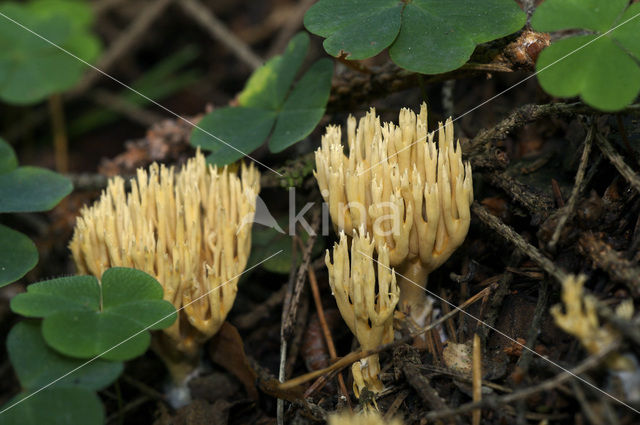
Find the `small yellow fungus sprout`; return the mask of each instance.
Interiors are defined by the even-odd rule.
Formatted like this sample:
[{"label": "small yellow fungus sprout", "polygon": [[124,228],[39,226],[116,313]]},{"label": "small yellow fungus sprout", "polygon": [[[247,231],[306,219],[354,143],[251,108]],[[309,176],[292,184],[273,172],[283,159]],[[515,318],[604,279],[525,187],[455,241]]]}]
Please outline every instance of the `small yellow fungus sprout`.
[{"label": "small yellow fungus sprout", "polygon": [[[596,299],[590,295],[583,295],[583,286],[587,277],[583,275],[575,276],[570,274],[562,283],[562,299],[564,306],[564,313],[561,305],[554,305],[550,311],[558,327],[577,338],[589,354],[596,354],[615,340],[621,337],[620,333],[614,328],[608,325],[600,326],[597,312]],[[615,370],[628,370],[632,367],[628,358],[614,352],[607,360],[608,365]],[[628,300],[621,302],[615,312],[620,318],[630,319],[633,314],[633,300]]]},{"label": "small yellow fungus sprout", "polygon": [[[389,267],[389,251],[385,244],[378,249],[377,274],[374,268],[373,258],[374,243],[362,228],[360,234],[355,231],[351,245],[351,256],[349,256],[347,239],[344,232],[340,232],[340,241],[333,246],[333,264],[327,249],[325,260],[328,270],[331,289],[343,318],[359,342],[362,350],[368,350],[393,341],[393,312],[398,301],[399,293],[394,273]],[[374,354],[353,364],[352,369],[354,380],[354,393],[358,397],[363,388],[367,387],[369,391],[376,393],[382,391],[383,385],[379,378],[380,367],[378,354]]]},{"label": "small yellow fungus sprout", "polygon": [[328,425],[403,425],[403,422],[397,418],[386,420],[376,411],[371,410],[365,410],[357,414],[349,413],[350,412],[332,414],[328,418]]},{"label": "small yellow fungus sprout", "polygon": [[454,145],[453,124],[450,118],[438,127],[438,146],[434,141],[434,133],[427,133],[427,108],[423,102],[419,115],[404,107],[400,112],[398,125],[391,123],[381,123],[373,108],[357,123],[353,116],[348,117],[347,126],[348,157],[344,153],[340,126],[329,126],[315,155],[316,165],[315,175],[322,195],[329,206],[330,215],[335,226],[349,235],[362,226],[372,235],[378,249],[385,244],[389,249],[389,263],[402,275],[397,279],[401,290],[400,306],[419,325],[424,325],[431,310],[431,305],[423,289],[426,285],[428,274],[445,262],[465,239],[470,223],[470,205],[473,199],[471,164],[462,162],[462,154],[459,142]]},{"label": "small yellow fungus sprout", "polygon": [[202,343],[216,333],[224,321],[233,304],[237,291],[238,276],[244,271],[251,247],[251,225],[243,225],[252,222],[259,185],[259,172],[252,166],[242,166],[242,178],[237,176],[226,168],[220,170],[206,164],[204,156],[199,152],[178,172],[154,162],[147,171],[139,168],[136,178],[131,180],[131,192],[126,194],[124,180],[120,177],[111,178],[107,188],[93,206],[83,208],[77,221],[70,248],[79,272],[101,276],[105,269],[115,266],[133,267],[144,271],[155,277],[164,288],[164,298],[181,311],[175,324],[164,331],[178,352],[193,358]]}]

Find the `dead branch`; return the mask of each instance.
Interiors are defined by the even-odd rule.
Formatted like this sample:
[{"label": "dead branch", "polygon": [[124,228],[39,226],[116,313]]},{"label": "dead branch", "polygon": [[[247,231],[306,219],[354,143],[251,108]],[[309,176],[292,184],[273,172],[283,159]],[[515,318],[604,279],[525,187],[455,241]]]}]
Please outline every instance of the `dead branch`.
[{"label": "dead branch", "polygon": [[517,248],[530,258],[549,274],[561,282],[566,278],[567,274],[553,263],[550,259],[544,256],[539,250],[529,243],[509,226],[505,224],[499,219],[491,214],[487,209],[475,201],[472,205],[472,210],[480,219],[484,223],[495,231],[501,236],[513,244]]},{"label": "dead branch", "polygon": [[593,124],[588,131],[584,142],[584,146],[574,185],[568,202],[566,206],[562,208],[557,224],[551,239],[548,245],[550,249],[554,249],[560,237],[562,231],[566,222],[573,215],[578,197],[584,189],[585,183],[584,179],[595,129]]},{"label": "dead branch", "polygon": [[85,75],[83,79],[68,94],[71,98],[84,93],[89,88],[102,76],[110,70],[112,66],[136,45],[144,35],[148,33],[149,28],[164,12],[169,5],[174,0],[156,0],[148,2],[137,17],[119,36],[109,47],[107,51],[101,56],[95,67],[102,72],[99,72],[94,69]]},{"label": "dead branch", "polygon": [[640,193],[640,178],[625,162],[621,155],[617,153],[613,147],[605,137],[600,134],[596,134],[596,141],[600,149],[620,173],[629,183],[634,189]]},{"label": "dead branch", "polygon": [[255,70],[265,62],[249,48],[246,43],[239,38],[224,25],[224,23],[217,18],[210,9],[197,0],[179,0],[178,3],[185,12],[200,25],[209,32],[212,37],[221,43],[226,47],[239,59],[253,70]]},{"label": "dead branch", "polygon": [[568,380],[581,374],[599,365],[608,355],[616,350],[620,347],[620,340],[615,342],[604,348],[597,354],[590,356],[574,368],[568,371],[564,371],[556,376],[537,385],[499,397],[488,397],[480,402],[475,402],[467,403],[454,409],[450,409],[427,413],[424,417],[427,420],[434,420],[459,415],[480,408],[491,408],[495,409],[518,400],[525,399],[539,392],[550,391],[556,388],[561,384]]},{"label": "dead branch", "polygon": [[591,232],[585,232],[580,237],[578,241],[578,251],[583,255],[589,258],[595,265],[608,273],[612,280],[622,283],[630,289],[637,297],[640,293],[640,268],[633,262],[625,258],[623,254],[615,250],[600,237]]}]

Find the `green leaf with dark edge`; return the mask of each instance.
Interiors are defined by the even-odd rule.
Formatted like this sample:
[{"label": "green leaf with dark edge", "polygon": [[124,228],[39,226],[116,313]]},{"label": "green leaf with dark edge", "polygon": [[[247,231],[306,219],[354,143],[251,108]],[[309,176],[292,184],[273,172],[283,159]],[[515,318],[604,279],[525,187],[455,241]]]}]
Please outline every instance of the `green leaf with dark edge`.
[{"label": "green leaf with dark edge", "polygon": [[[305,33],[298,33],[289,43],[283,55],[274,57],[252,74],[243,90],[238,96],[239,107],[229,107],[217,109],[203,117],[198,126],[203,129],[194,129],[191,138],[191,144],[210,151],[207,161],[216,165],[225,165],[231,163],[261,146],[273,130],[272,139],[268,146],[272,152],[278,152],[306,137],[319,122],[324,113],[330,90],[330,86],[333,69],[326,61],[318,61],[303,76],[292,91],[291,86],[302,64],[309,45],[309,36]],[[228,145],[216,139],[223,139]]]},{"label": "green leaf with dark edge", "polygon": [[468,61],[476,45],[506,36],[519,30],[526,23],[526,16],[513,0],[490,0],[480,1],[456,0],[443,2],[438,0],[415,0],[405,6],[402,18],[402,26],[399,34],[389,51],[392,60],[400,66],[411,71],[429,74],[443,73],[458,68]]},{"label": "green leaf with dark edge", "polygon": [[298,82],[285,102],[278,116],[277,122],[269,142],[270,151],[275,153],[280,152],[298,141],[303,139],[311,133],[324,114],[330,91],[333,71],[333,62],[325,58],[316,62],[304,75]]},{"label": "green leaf with dark edge", "polygon": [[12,171],[18,166],[17,158],[13,149],[7,142],[0,138],[0,174],[4,174]]},{"label": "green leaf with dark edge", "polygon": [[[275,121],[276,116],[275,112],[257,108],[235,107],[226,107],[215,110],[203,117],[197,126],[211,133],[208,134],[198,128],[194,128],[191,138],[191,144],[200,147],[205,150],[212,151],[207,160],[212,164],[222,166],[233,162],[259,147],[269,135]],[[227,143],[224,144],[210,135],[212,134]],[[227,145],[235,147],[235,149]]]},{"label": "green leaf with dark edge", "polygon": [[69,179],[53,171],[38,167],[24,166],[4,174],[0,174],[0,212],[27,212],[46,211],[51,209],[73,190],[73,185]]},{"label": "green leaf with dark edge", "polygon": [[94,391],[82,388],[48,388],[29,396],[29,392],[23,392],[12,399],[6,404],[0,408],[0,410],[8,409],[1,416],[3,425],[66,425],[71,424],[94,425],[104,425],[104,408],[99,398]]},{"label": "green leaf with dark edge", "polygon": [[365,59],[376,55],[391,44],[398,34],[401,24],[402,2],[395,0],[357,0],[353,1],[335,0],[324,0],[314,4],[304,16],[304,25],[311,32],[326,38],[323,45],[328,54],[336,57],[345,54],[348,59]]},{"label": "green leaf with dark edge", "polygon": [[327,38],[324,43],[325,51],[336,57],[342,52],[350,54],[349,59],[364,59],[375,55],[388,46],[391,59],[400,66],[412,71],[428,74],[442,73],[458,68],[468,61],[477,44],[487,42],[514,33],[526,23],[526,16],[513,0],[488,0],[480,1],[458,0],[414,0],[410,2],[387,0],[363,1],[320,0],[309,9],[304,19],[305,26],[310,32]]},{"label": "green leaf with dark edge", "polygon": [[32,241],[25,235],[10,228],[0,224],[0,287],[7,285],[21,278],[37,264],[38,258],[38,252],[36,247]]},{"label": "green leaf with dark edge", "polygon": [[305,33],[298,33],[288,44],[284,53],[271,59],[252,74],[242,91],[238,96],[238,102],[241,106],[277,110],[282,104],[305,58],[309,44],[309,36]]},{"label": "green leaf with dark edge", "polygon": [[0,32],[0,98],[10,103],[27,104],[41,101],[48,96],[68,89],[77,83],[87,67],[84,63],[75,59],[52,44],[58,45],[86,61],[92,61],[97,57],[101,49],[100,40],[91,33],[92,10],[85,2],[66,0],[41,0],[26,4],[6,3],[0,6],[0,12],[19,23],[29,28],[42,37],[26,31],[17,24],[5,19]]},{"label": "green leaf with dark edge", "polygon": [[[544,31],[583,28],[598,31],[594,34],[569,37],[555,42],[540,53],[536,66],[539,82],[543,89],[553,96],[564,97],[580,96],[583,101],[593,107],[605,111],[618,111],[634,101],[640,90],[640,18],[623,23],[640,13],[640,4],[636,3],[625,10],[626,1],[599,2],[595,3],[591,0],[581,4],[554,0],[546,0],[536,11],[532,19],[532,23],[535,29]],[[622,25],[609,33],[606,32],[618,25]]]},{"label": "green leaf with dark edge", "polygon": [[[27,320],[17,323],[11,330],[7,338],[7,349],[11,363],[21,384],[22,388],[32,391],[37,390],[56,381],[51,387],[60,388],[82,388],[92,390],[100,390],[106,387],[116,380],[123,370],[123,363],[97,359],[88,364],[83,360],[74,359],[60,354],[48,346],[42,338],[40,321]],[[55,381],[71,371],[67,377]]]},{"label": "green leaf with dark edge", "polygon": [[72,276],[41,282],[28,286],[26,293],[17,295],[11,302],[11,307],[14,312],[30,317],[43,317],[42,332],[47,344],[62,354],[78,358],[90,358],[104,353],[103,358],[109,360],[127,360],[144,353],[150,342],[150,335],[147,329],[152,330],[162,329],[171,325],[176,320],[176,311],[172,304],[162,299],[162,288],[158,282],[146,273],[135,269],[115,267],[107,270],[102,277],[102,286],[92,276]]}]

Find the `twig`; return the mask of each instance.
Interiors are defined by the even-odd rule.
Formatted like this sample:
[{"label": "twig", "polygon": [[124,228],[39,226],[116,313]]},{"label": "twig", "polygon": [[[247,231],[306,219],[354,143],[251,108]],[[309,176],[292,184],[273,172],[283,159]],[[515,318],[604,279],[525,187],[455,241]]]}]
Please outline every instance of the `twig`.
[{"label": "twig", "polygon": [[283,51],[294,33],[301,27],[304,15],[309,8],[316,0],[302,0],[293,6],[294,10],[290,13],[289,17],[282,26],[271,45],[266,55],[267,59]]},{"label": "twig", "polygon": [[[494,326],[504,299],[510,290],[510,286],[514,276],[514,273],[510,272],[508,268],[517,266],[522,261],[522,254],[515,250],[511,255],[508,261],[508,265],[507,269],[498,280],[497,290],[492,295],[488,309],[484,319],[485,324]],[[490,330],[488,327],[481,327],[478,331],[482,338],[486,338]]]},{"label": "twig", "polygon": [[547,272],[561,282],[565,279],[567,275],[563,270],[558,267],[549,259],[542,254],[539,250],[529,243],[509,226],[505,224],[499,219],[491,214],[487,209],[475,201],[472,205],[472,210],[481,220],[481,221],[494,230],[501,236],[512,243],[522,252],[529,257]]},{"label": "twig", "polygon": [[578,401],[585,415],[589,421],[593,425],[603,425],[602,419],[596,415],[586,399],[585,393],[577,382],[571,380],[570,383],[576,398]]},{"label": "twig", "polygon": [[442,398],[432,386],[428,378],[421,373],[420,374],[419,366],[410,362],[405,362],[402,368],[403,373],[407,382],[417,393],[422,400],[430,410],[437,410],[448,409],[448,406]]},{"label": "twig", "polygon": [[[293,289],[293,284],[295,276],[295,269],[293,266],[297,261],[297,250],[295,240],[292,239],[292,266],[290,269],[288,281],[286,288],[287,288],[283,302],[281,321],[280,344],[280,357],[278,378],[279,382],[284,382],[286,378],[286,363],[287,343],[288,339],[284,333],[284,323],[291,305]],[[284,425],[284,399],[278,397],[277,402],[277,425]]]},{"label": "twig", "polygon": [[292,292],[290,305],[288,306],[287,310],[283,316],[283,320],[281,333],[289,340],[296,320],[298,304],[307,274],[306,271],[309,267],[313,246],[316,239],[320,221],[319,209],[314,209],[311,225],[313,233],[308,236],[305,248],[302,254],[302,262],[297,271],[295,282]]},{"label": "twig", "polygon": [[564,371],[552,378],[534,386],[502,396],[496,397],[488,397],[480,402],[473,402],[464,404],[454,409],[443,410],[435,412],[429,412],[423,418],[428,421],[452,416],[456,416],[479,408],[497,408],[501,406],[518,400],[525,399],[537,393],[552,390],[564,382],[598,365],[605,358],[620,347],[621,341],[615,341],[604,348],[598,353],[590,356],[574,368],[568,371]]},{"label": "twig", "polygon": [[[302,261],[295,275],[295,283],[291,285],[287,294],[283,308],[280,337],[281,343],[279,381],[283,382],[285,378],[285,369],[287,346],[287,342],[292,335],[295,327],[296,320],[299,302],[302,292],[306,275],[305,271],[309,268],[312,249],[316,239],[320,221],[320,213],[315,209],[311,225],[313,231],[308,237],[305,248],[302,254]],[[279,398],[277,402],[277,417],[278,425],[284,425],[284,400]]]},{"label": "twig", "polygon": [[[480,131],[471,141],[469,144],[470,151],[476,149],[482,145],[504,139],[507,135],[531,122],[554,115],[563,116],[573,116],[578,114],[593,113],[602,113],[580,102],[573,103],[526,104],[520,107],[512,112],[504,119],[489,129]],[[640,113],[640,104],[635,104],[629,106],[619,113]]]},{"label": "twig", "polygon": [[[549,291],[549,284],[548,280],[544,280],[539,288],[538,298],[529,330],[525,346],[530,349],[534,348],[537,337],[540,333],[539,330],[544,314],[547,310],[547,306]],[[523,350],[521,355],[516,364],[519,369],[524,373],[528,371],[533,355],[532,351],[527,350]]]},{"label": "twig", "polygon": [[589,258],[598,267],[606,271],[613,280],[625,284],[637,297],[640,293],[640,268],[633,262],[625,258],[623,254],[617,251],[599,237],[590,232],[585,232],[580,237],[578,241],[578,251]]},{"label": "twig", "polygon": [[[291,376],[293,372],[293,367],[295,366],[295,362],[299,354],[301,343],[307,323],[309,308],[309,299],[307,295],[300,298],[299,306],[299,310],[297,314],[298,318],[295,322],[294,329],[292,333],[292,337],[289,343],[289,350],[285,365],[285,376]],[[306,288],[305,286],[303,292],[306,293]],[[295,239],[299,239],[296,236]]]},{"label": "twig", "polygon": [[605,137],[598,133],[596,136],[596,141],[600,149],[603,153],[627,181],[633,186],[636,191],[640,192],[640,178],[624,161],[621,155],[616,152],[613,147]]},{"label": "twig", "polygon": [[240,39],[232,32],[213,14],[211,10],[197,0],[179,0],[179,4],[186,13],[208,31],[210,35],[228,48],[235,56],[246,64],[253,70],[261,66],[264,61],[258,56]]},{"label": "twig", "polygon": [[573,216],[578,197],[583,190],[585,185],[584,181],[585,173],[587,168],[588,160],[591,149],[594,132],[595,131],[594,124],[589,127],[584,143],[584,146],[576,176],[574,185],[569,199],[567,205],[563,208],[552,237],[548,245],[551,250],[553,250],[558,242],[561,233],[567,220]]},{"label": "twig", "polygon": [[[143,12],[131,23],[109,47],[107,51],[101,56],[96,66],[99,69],[103,72],[108,72],[111,68],[122,56],[133,48],[143,35],[147,34],[150,26],[158,19],[173,0],[155,0],[148,2],[141,8]],[[103,74],[93,70],[86,74],[83,78],[68,95],[74,97],[83,93],[97,81]]]},{"label": "twig", "polygon": [[538,222],[543,221],[549,215],[553,208],[553,202],[551,198],[545,194],[537,193],[516,179],[504,172],[497,174],[492,172],[488,175],[490,183],[506,192],[511,198],[525,207]]},{"label": "twig", "polygon": [[[322,304],[322,300],[320,294],[315,273],[312,267],[308,267],[308,276],[314,301],[319,321],[331,360],[337,359],[337,354],[331,333],[326,321]],[[338,378],[340,390],[342,395],[350,406],[350,400],[342,373],[338,373]]]},{"label": "twig", "polygon": [[[480,402],[482,399],[482,359],[481,340],[477,333],[475,333],[473,339],[472,373],[472,393],[474,402]],[[481,409],[472,410],[472,425],[480,425],[482,413]]]}]

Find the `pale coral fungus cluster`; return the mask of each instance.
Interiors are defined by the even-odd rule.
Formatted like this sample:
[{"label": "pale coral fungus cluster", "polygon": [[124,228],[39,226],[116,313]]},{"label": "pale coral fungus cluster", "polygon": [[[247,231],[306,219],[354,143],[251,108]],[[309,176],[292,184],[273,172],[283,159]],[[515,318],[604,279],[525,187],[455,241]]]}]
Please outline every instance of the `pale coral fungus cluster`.
[{"label": "pale coral fungus cluster", "polygon": [[[358,340],[363,350],[373,349],[382,344],[393,342],[393,312],[400,296],[394,272],[389,268],[389,252],[385,244],[377,253],[377,267],[373,266],[374,244],[362,229],[361,234],[355,233],[351,245],[351,256],[344,231],[340,233],[340,241],[333,247],[333,264],[327,250],[325,262],[328,268],[330,285],[339,309],[344,320]],[[352,369],[354,380],[354,392],[357,397],[366,386],[371,392],[379,392],[384,388],[378,376],[380,371],[379,356],[375,354],[353,364]]]},{"label": "pale coral fungus cluster", "polygon": [[[598,354],[601,350],[622,336],[615,328],[608,325],[601,325],[598,318],[596,300],[592,295],[583,295],[583,287],[586,279],[584,275],[569,275],[562,283],[562,299],[564,307],[564,313],[561,305],[554,305],[550,311],[558,327],[577,338],[590,354]],[[618,353],[612,353],[607,360],[608,365],[615,370],[627,370],[632,367],[628,358]],[[631,319],[634,310],[632,300],[627,300],[619,304],[615,314],[624,319]]]},{"label": "pale coral fungus cluster", "polygon": [[[452,119],[440,124],[436,134],[427,130],[427,108],[424,102],[418,115],[406,107],[400,111],[398,124],[381,123],[373,108],[359,122],[352,116],[348,117],[346,134],[348,155],[342,143],[342,129],[338,126],[329,126],[315,155],[317,181],[335,227],[340,231],[340,243],[334,246],[334,262],[332,266],[327,256],[331,285],[343,317],[364,348],[371,348],[391,340],[391,318],[395,303],[386,302],[384,326],[376,329],[371,318],[377,304],[370,302],[359,309],[367,313],[357,313],[358,305],[352,297],[345,301],[345,291],[340,292],[336,288],[349,287],[348,295],[368,292],[374,300],[394,299],[397,293],[392,266],[397,271],[400,308],[419,326],[425,325],[431,312],[431,304],[425,292],[428,274],[445,262],[465,239],[470,223],[470,205],[473,201],[472,173],[470,163],[463,163],[460,143],[454,143]],[[366,368],[357,365],[353,367],[356,394],[361,390],[363,381],[373,393],[383,389],[377,375],[379,364],[366,364],[367,375],[357,376]],[[362,270],[373,270],[374,246],[379,259],[377,291],[373,272],[364,274]],[[350,274],[346,235],[353,236],[351,252],[351,270]],[[370,326],[355,326],[368,318]],[[392,284],[384,283],[391,278]]]},{"label": "pale coral fungus cluster", "polygon": [[327,420],[328,425],[403,425],[402,420],[398,418],[386,419],[381,416],[377,411],[370,410],[366,410],[356,414],[345,412],[330,415]]},{"label": "pale coral fungus cluster", "polygon": [[148,172],[139,168],[136,178],[131,180],[131,192],[126,194],[124,180],[120,177],[112,178],[99,200],[92,207],[84,207],[77,222],[70,248],[79,272],[101,276],[105,269],[115,266],[133,267],[144,271],[155,277],[164,288],[164,298],[173,303],[177,309],[184,307],[174,325],[164,331],[173,341],[178,350],[192,356],[202,342],[217,332],[232,306],[236,295],[238,277],[245,268],[251,246],[251,226],[242,226],[243,222],[254,214],[256,198],[259,191],[259,172],[252,166],[242,166],[241,178],[226,168],[220,170],[206,164],[204,156],[199,151],[180,171],[153,163]]},{"label": "pale coral fungus cluster", "polygon": [[404,107],[399,113],[399,124],[381,123],[373,108],[358,123],[352,115],[347,122],[348,156],[344,152],[341,127],[329,126],[316,153],[316,176],[322,195],[329,206],[330,215],[335,226],[349,235],[362,226],[372,235],[378,249],[384,244],[388,247],[390,263],[401,276],[398,280],[401,290],[401,307],[408,311],[418,324],[423,325],[430,310],[425,292],[414,283],[424,286],[429,273],[441,265],[463,242],[468,230],[470,221],[470,205],[473,200],[472,176],[470,163],[463,163],[460,143],[454,143],[453,126],[451,119],[439,125],[436,145],[434,133],[427,132],[427,108],[423,102],[419,115]]}]

